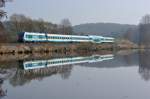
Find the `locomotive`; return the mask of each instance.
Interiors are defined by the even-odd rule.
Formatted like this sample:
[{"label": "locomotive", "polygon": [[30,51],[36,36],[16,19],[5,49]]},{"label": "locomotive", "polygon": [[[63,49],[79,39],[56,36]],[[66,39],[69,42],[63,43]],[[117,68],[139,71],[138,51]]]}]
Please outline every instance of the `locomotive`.
[{"label": "locomotive", "polygon": [[21,42],[61,42],[65,43],[69,42],[67,43],[72,42],[78,42],[76,43],[85,42],[100,43],[112,43],[114,42],[114,38],[110,37],[106,37],[93,35],[86,35],[82,36],[78,35],[68,35],[54,34],[44,33],[28,32],[22,32],[18,34],[18,41]]}]

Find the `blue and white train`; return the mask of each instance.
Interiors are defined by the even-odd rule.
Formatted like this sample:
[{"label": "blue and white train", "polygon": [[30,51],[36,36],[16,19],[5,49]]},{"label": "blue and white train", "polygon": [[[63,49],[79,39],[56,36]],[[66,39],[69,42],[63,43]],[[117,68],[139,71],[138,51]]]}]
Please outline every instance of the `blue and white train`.
[{"label": "blue and white train", "polygon": [[112,43],[114,42],[114,38],[110,37],[97,36],[93,35],[87,35],[83,36],[75,35],[66,35],[56,34],[42,33],[26,32],[21,32],[23,33],[19,33],[18,37],[18,41],[21,42],[79,42],[77,43],[81,42],[85,42],[100,43]]}]

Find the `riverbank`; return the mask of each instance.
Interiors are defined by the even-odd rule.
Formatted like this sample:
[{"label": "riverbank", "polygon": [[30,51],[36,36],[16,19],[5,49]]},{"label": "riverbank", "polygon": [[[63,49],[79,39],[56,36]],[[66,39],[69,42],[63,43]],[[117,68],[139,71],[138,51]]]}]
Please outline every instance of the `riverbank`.
[{"label": "riverbank", "polygon": [[10,44],[0,44],[0,55],[5,54],[26,54],[41,53],[54,53],[52,52],[58,53],[62,53],[77,52],[80,50],[81,51],[97,51],[101,49],[107,49],[112,50],[113,46],[112,44],[98,45],[90,44],[86,43],[78,44],[54,44],[50,43],[44,44],[34,43],[36,44],[22,43],[16,43],[12,44],[12,43]]},{"label": "riverbank", "polygon": [[128,41],[123,40],[115,43],[103,43],[99,44],[87,43],[75,43],[77,44],[71,43],[67,44],[59,43],[60,44],[52,43],[1,43],[0,46],[0,55],[5,54],[25,54],[42,53],[50,53],[54,52],[59,53],[78,52],[85,52],[105,50],[112,50],[116,49],[114,50],[127,49],[137,49],[138,47],[137,45],[133,43]]}]

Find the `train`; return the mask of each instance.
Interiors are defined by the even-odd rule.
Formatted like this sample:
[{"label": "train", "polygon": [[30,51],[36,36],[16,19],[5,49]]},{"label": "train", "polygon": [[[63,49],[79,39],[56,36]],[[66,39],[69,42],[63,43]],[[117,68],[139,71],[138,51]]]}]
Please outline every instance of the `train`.
[{"label": "train", "polygon": [[77,43],[84,42],[101,43],[112,43],[114,42],[114,38],[110,37],[106,37],[93,35],[68,35],[56,34],[44,33],[28,32],[22,32],[18,34],[18,41],[21,42],[61,42],[65,43],[69,42],[73,42]]}]

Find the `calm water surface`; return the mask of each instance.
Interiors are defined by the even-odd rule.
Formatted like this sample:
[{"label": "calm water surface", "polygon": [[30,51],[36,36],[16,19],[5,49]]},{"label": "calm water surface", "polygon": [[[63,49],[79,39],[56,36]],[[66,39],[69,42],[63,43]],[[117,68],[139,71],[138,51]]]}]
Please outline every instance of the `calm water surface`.
[{"label": "calm water surface", "polygon": [[[3,66],[0,69],[0,78],[1,76],[0,85],[0,94],[2,99],[150,99],[150,51],[140,52],[136,51],[131,53],[125,52],[121,52],[113,55],[112,58],[106,58],[105,60],[101,60],[96,57],[94,57],[98,60],[94,60],[88,63],[82,63],[63,65],[60,66],[58,65],[51,67],[31,69],[25,68],[24,69],[23,64],[28,61],[24,61],[18,62],[17,66],[10,66],[7,68]],[[87,58],[91,56],[86,56],[86,59],[90,59]],[[29,59],[28,62],[32,62]],[[62,59],[61,57],[57,59]],[[5,63],[2,64],[5,65]],[[33,65],[36,66],[38,65]]]}]

